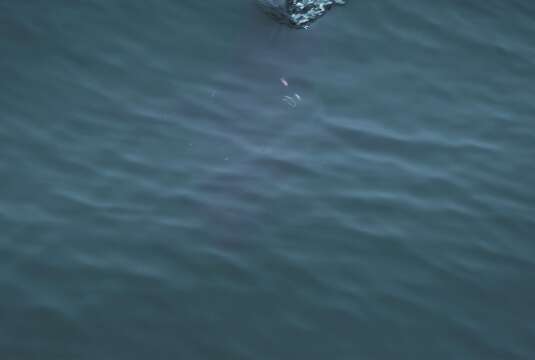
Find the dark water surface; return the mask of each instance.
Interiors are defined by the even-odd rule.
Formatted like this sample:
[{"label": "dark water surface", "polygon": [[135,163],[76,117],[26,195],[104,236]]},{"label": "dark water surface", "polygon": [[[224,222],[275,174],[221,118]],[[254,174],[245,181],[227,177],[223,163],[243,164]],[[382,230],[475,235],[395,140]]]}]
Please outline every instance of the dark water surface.
[{"label": "dark water surface", "polygon": [[530,0],[486,1],[470,0],[351,1],[317,21],[309,31],[288,29],[264,16],[250,0],[175,0],[0,1],[0,359],[113,359],[535,359],[535,2]]}]

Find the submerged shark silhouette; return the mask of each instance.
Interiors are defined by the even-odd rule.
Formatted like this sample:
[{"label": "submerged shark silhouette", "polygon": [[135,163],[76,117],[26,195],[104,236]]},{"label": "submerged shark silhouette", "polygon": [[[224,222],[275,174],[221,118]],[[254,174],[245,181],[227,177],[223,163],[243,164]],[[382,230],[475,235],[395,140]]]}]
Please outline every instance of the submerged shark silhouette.
[{"label": "submerged shark silhouette", "polygon": [[322,16],[335,5],[343,5],[347,2],[344,0],[258,0],[264,9],[279,21],[296,28],[304,28],[317,19]]}]

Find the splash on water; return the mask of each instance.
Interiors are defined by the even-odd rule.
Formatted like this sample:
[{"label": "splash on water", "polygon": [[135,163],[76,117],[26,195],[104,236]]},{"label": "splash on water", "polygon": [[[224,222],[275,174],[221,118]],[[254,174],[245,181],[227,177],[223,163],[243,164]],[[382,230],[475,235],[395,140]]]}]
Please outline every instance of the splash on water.
[{"label": "splash on water", "polygon": [[270,14],[278,20],[287,24],[292,27],[308,29],[310,24],[328,12],[332,8],[337,5],[343,5],[347,2],[344,0],[258,0],[262,7]]}]

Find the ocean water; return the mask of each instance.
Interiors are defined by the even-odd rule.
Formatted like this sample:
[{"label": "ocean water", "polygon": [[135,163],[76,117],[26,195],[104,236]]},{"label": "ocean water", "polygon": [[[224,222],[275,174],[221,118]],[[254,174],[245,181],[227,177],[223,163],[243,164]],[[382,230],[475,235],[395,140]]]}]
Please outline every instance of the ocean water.
[{"label": "ocean water", "polygon": [[351,0],[314,23],[309,30],[289,29],[264,15],[252,0],[0,1],[0,359],[83,360],[88,359],[534,359],[535,344],[535,2],[529,0],[487,1],[445,0],[375,1]]}]

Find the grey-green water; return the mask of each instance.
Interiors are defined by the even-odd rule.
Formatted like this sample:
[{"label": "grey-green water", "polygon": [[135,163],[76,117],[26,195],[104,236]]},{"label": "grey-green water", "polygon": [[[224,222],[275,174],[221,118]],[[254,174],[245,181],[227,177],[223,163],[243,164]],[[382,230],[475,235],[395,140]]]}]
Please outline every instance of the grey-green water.
[{"label": "grey-green water", "polygon": [[0,0],[0,359],[111,359],[534,359],[535,350],[535,3],[529,0],[483,1],[436,0],[380,1],[353,0],[317,21],[309,31],[288,29],[263,15],[250,0],[202,1]]}]

